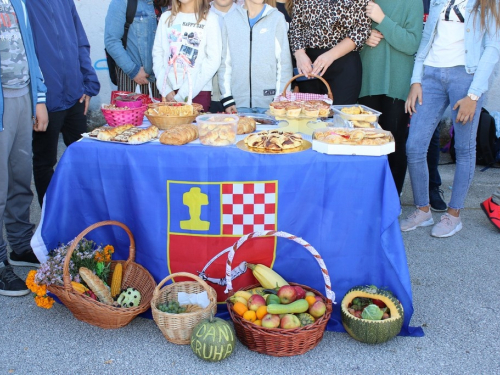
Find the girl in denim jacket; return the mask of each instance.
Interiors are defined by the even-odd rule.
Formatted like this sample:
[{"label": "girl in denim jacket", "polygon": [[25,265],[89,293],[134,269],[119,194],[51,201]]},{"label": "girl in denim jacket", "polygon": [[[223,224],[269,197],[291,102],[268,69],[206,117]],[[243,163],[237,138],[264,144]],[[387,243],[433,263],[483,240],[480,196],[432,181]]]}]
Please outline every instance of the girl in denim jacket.
[{"label": "girl in denim jacket", "polygon": [[407,145],[408,166],[412,185],[414,200],[417,209],[400,223],[401,231],[409,231],[421,226],[431,226],[434,222],[429,208],[428,175],[426,156],[431,137],[448,105],[452,106],[452,117],[456,138],[456,167],[450,203],[447,211],[432,229],[431,235],[437,237],[449,237],[463,229],[459,211],[464,207],[465,198],[474,175],[476,150],[476,133],[484,95],[488,88],[488,80],[499,58],[500,46],[500,9],[499,0],[432,0],[428,18],[417,54],[411,82],[412,86],[404,107],[412,115],[409,137]]}]

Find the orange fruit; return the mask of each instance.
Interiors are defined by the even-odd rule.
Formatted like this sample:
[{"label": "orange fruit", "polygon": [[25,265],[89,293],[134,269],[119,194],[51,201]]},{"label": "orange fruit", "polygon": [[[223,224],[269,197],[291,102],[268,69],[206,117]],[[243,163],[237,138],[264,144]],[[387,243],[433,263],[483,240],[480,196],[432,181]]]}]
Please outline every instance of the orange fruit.
[{"label": "orange fruit", "polygon": [[257,309],[256,313],[257,319],[261,320],[267,313],[267,306],[261,306]]},{"label": "orange fruit", "polygon": [[309,306],[312,306],[316,301],[315,297],[313,296],[308,296],[304,299],[308,302]]},{"label": "orange fruit", "polygon": [[243,319],[244,319],[251,322],[255,322],[257,318],[256,315],[255,311],[249,310],[243,314]]},{"label": "orange fruit", "polygon": [[243,316],[248,310],[247,306],[244,304],[240,302],[236,302],[233,306],[233,310],[240,316]]},{"label": "orange fruit", "polygon": [[260,320],[256,320],[253,322],[255,325],[262,326],[262,321]]}]

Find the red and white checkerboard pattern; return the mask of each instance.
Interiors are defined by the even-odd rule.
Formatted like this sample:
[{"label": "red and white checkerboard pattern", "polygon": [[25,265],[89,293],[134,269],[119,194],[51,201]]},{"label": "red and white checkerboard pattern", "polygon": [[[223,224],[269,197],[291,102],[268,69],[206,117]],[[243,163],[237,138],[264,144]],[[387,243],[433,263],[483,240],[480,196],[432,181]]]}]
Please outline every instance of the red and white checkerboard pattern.
[{"label": "red and white checkerboard pattern", "polygon": [[286,97],[280,95],[275,101],[294,101],[301,100],[305,101],[310,100],[323,100],[330,104],[332,104],[332,100],[327,97],[329,96],[325,94],[303,93],[296,93],[288,91],[286,93]]},{"label": "red and white checkerboard pattern", "polygon": [[264,182],[260,183],[222,184],[222,234],[233,235],[242,235],[257,231],[272,230],[276,230],[277,212],[277,186],[276,182]]}]

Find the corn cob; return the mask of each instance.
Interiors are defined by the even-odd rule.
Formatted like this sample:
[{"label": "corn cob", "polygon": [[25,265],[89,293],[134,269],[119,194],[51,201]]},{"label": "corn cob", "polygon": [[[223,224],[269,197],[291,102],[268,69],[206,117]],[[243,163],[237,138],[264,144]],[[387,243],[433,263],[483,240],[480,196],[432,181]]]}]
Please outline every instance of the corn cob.
[{"label": "corn cob", "polygon": [[122,275],[122,265],[121,263],[117,263],[114,269],[112,278],[111,287],[111,296],[114,298],[119,294],[121,289]]}]

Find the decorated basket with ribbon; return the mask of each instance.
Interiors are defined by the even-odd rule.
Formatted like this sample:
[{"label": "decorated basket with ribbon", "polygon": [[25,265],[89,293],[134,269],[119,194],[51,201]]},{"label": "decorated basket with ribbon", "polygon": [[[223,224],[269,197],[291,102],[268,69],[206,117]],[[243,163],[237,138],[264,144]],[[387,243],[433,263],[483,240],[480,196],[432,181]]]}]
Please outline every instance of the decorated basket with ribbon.
[{"label": "decorated basket with ribbon", "polygon": [[[317,346],[323,336],[327,324],[330,318],[335,297],[331,287],[330,278],[325,263],[313,246],[301,238],[282,231],[262,231],[248,234],[240,238],[232,247],[228,254],[228,260],[226,266],[226,278],[227,286],[226,293],[232,293],[232,286],[231,275],[232,263],[235,253],[245,242],[258,237],[274,236],[284,238],[295,242],[311,253],[318,264],[324,280],[326,297],[316,290],[305,285],[290,283],[290,285],[300,285],[306,292],[310,291],[321,297],[326,306],[326,313],[311,324],[293,329],[269,328],[262,327],[244,319],[234,312],[232,303],[228,300],[227,304],[228,310],[233,321],[237,337],[249,349],[260,353],[278,357],[299,355],[303,354]],[[260,285],[251,285],[241,290],[250,290]]]}]

